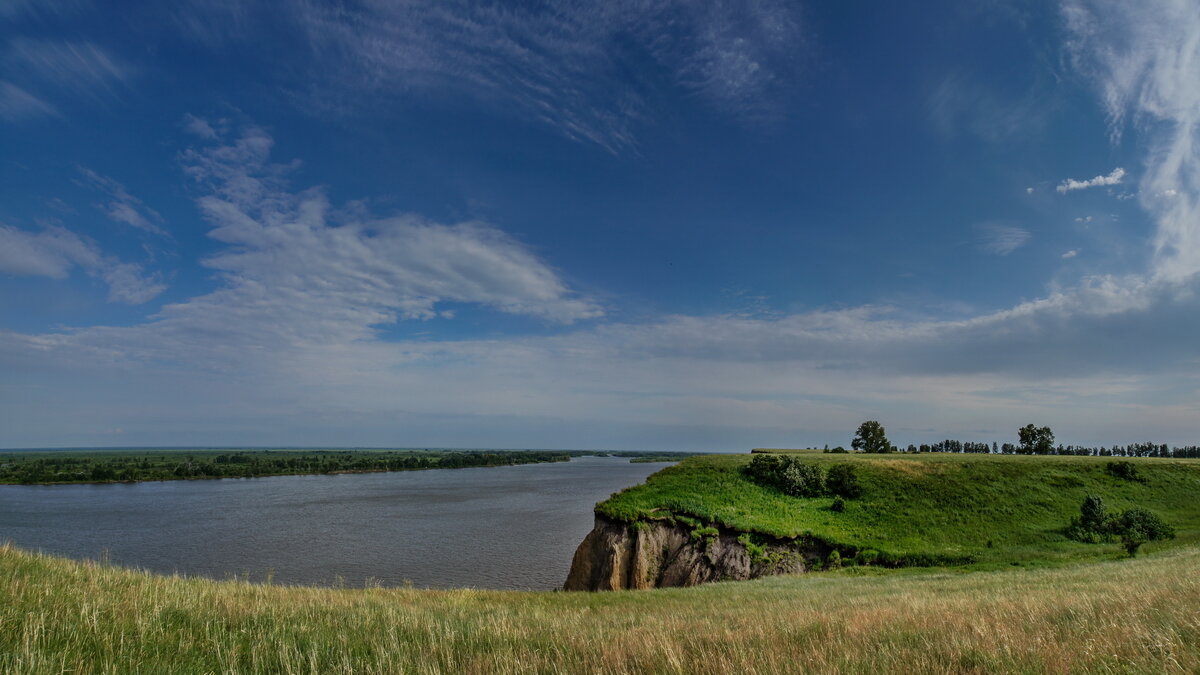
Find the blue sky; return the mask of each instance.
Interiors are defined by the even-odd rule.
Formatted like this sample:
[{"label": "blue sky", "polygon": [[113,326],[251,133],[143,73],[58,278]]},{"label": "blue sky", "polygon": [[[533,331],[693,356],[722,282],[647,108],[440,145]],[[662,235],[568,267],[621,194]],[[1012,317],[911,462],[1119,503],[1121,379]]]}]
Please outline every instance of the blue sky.
[{"label": "blue sky", "polygon": [[847,443],[859,421],[879,418],[898,444],[953,438],[1009,442],[1023,423],[1049,424],[1064,443],[1197,442],[1200,240],[1200,6],[1181,0],[1134,4],[1112,0],[832,3],[754,1],[569,3],[183,1],[178,3],[0,0],[0,447],[126,445],[323,445],[722,449]]}]

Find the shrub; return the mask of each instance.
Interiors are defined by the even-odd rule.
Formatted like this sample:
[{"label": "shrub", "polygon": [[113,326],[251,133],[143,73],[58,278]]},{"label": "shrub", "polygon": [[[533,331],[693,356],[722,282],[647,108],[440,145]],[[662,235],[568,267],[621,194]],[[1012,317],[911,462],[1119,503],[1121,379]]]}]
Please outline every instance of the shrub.
[{"label": "shrub", "polygon": [[840,513],[845,511],[845,500],[840,496],[835,497],[829,509],[834,512]]},{"label": "shrub", "polygon": [[858,480],[857,469],[853,464],[835,464],[829,468],[826,480],[826,487],[830,494],[848,499],[854,499],[860,497],[862,493],[862,489]]},{"label": "shrub", "polygon": [[1096,495],[1088,495],[1080,507],[1080,516],[1074,519],[1066,531],[1070,538],[1087,543],[1096,543],[1110,540],[1114,536],[1118,536],[1130,556],[1135,556],[1141,545],[1147,542],[1175,538],[1175,530],[1154,513],[1142,508],[1127,509],[1118,516],[1110,516],[1106,511],[1102,498]]},{"label": "shrub", "polygon": [[819,466],[792,461],[788,463],[782,474],[780,488],[787,494],[800,497],[817,497],[825,494],[825,475]]},{"label": "shrub", "polygon": [[1136,466],[1132,462],[1124,461],[1111,461],[1106,464],[1105,468],[1106,472],[1115,477],[1130,481],[1142,483],[1147,482],[1139,473]]},{"label": "shrub", "polygon": [[1080,508],[1081,513],[1080,520],[1080,525],[1084,528],[1089,531],[1100,533],[1107,529],[1107,520],[1106,509],[1102,497],[1095,495],[1088,495],[1084,500]]},{"label": "shrub", "polygon": [[802,497],[817,497],[826,494],[824,471],[818,466],[803,463],[796,458],[782,455],[758,454],[753,456],[745,471],[752,480],[761,485],[775,488],[788,495]]},{"label": "shrub", "polygon": [[1066,531],[1066,535],[1070,538],[1085,543],[1099,543],[1111,540],[1114,531],[1112,518],[1108,515],[1102,498],[1097,495],[1087,495],[1080,507],[1080,515],[1072,519]]},{"label": "shrub", "polygon": [[878,560],[880,555],[878,551],[871,549],[863,549],[858,552],[855,558],[856,565],[868,566],[874,563]]},{"label": "shrub", "polygon": [[762,485],[777,487],[779,481],[778,477],[782,471],[782,462],[785,458],[781,455],[767,454],[754,454],[744,471],[753,481]]},{"label": "shrub", "polygon": [[842,565],[842,560],[839,552],[835,549],[830,552],[825,563],[825,568],[831,570],[841,569]]},{"label": "shrub", "polygon": [[1130,556],[1136,556],[1138,550],[1144,542],[1168,539],[1175,538],[1175,530],[1154,513],[1142,508],[1132,508],[1125,511],[1115,521],[1116,531]]},{"label": "shrub", "polygon": [[851,500],[861,496],[862,488],[858,481],[857,468],[850,464],[835,464],[827,472],[818,465],[803,463],[799,458],[785,455],[754,454],[743,472],[755,483],[777,489],[786,494],[799,497],[816,497],[831,495]]}]

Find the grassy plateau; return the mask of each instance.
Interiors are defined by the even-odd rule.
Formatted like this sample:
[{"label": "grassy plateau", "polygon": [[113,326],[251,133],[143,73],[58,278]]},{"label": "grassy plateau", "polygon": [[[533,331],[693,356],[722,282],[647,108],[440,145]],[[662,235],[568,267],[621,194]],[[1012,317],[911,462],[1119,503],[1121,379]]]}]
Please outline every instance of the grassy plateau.
[{"label": "grassy plateau", "polygon": [[864,492],[860,498],[847,500],[844,513],[831,511],[832,497],[800,499],[752,482],[742,471],[752,455],[711,455],[692,458],[653,474],[644,484],[628,488],[598,505],[597,511],[616,520],[630,521],[681,516],[738,530],[779,537],[814,536],[847,550],[872,549],[900,558],[907,556],[973,560],[977,567],[1019,564],[1036,565],[1116,555],[1120,544],[1085,544],[1068,539],[1063,532],[1087,495],[1100,495],[1112,510],[1141,506],[1153,510],[1177,529],[1177,539],[1145,545],[1144,551],[1200,543],[1200,460],[1143,458],[1122,461],[1135,465],[1140,481],[1116,477],[1107,469],[1112,457],[945,454],[825,454],[814,450],[801,454],[804,461],[827,467],[838,463],[853,463]]}]

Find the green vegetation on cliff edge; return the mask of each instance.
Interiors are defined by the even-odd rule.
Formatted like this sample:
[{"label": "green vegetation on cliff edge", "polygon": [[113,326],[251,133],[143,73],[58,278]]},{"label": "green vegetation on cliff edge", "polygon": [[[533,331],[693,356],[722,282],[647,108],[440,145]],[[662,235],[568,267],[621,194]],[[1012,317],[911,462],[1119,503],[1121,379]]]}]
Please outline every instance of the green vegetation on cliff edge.
[{"label": "green vegetation on cliff edge", "polygon": [[1111,509],[1144,507],[1158,514],[1177,530],[1177,539],[1146,546],[1146,552],[1200,541],[1200,460],[1144,458],[1118,461],[1135,463],[1139,480],[1122,479],[1107,467],[1115,460],[1106,457],[921,454],[824,454],[816,451],[802,454],[803,460],[826,468],[839,463],[852,463],[864,490],[861,498],[845,500],[844,512],[830,510],[834,497],[799,498],[753,483],[742,471],[752,455],[713,455],[693,458],[653,474],[644,484],[621,491],[596,507],[599,514],[621,521],[682,518],[775,537],[814,536],[846,551],[875,550],[899,560],[974,560],[980,566],[1051,563],[1110,557],[1122,551],[1119,543],[1087,544],[1069,540],[1065,531],[1087,495],[1101,495]]}]

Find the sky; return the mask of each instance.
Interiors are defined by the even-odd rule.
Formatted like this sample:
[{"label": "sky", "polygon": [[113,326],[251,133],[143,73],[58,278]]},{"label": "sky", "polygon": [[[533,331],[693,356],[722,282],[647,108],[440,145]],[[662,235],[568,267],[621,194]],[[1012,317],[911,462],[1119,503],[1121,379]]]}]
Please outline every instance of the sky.
[{"label": "sky", "polygon": [[543,2],[241,0],[0,0],[0,447],[193,446],[487,447],[739,451],[749,448],[847,445],[861,420],[879,419],[897,445],[945,439],[1014,442],[1020,425],[1050,425],[1063,444],[1200,443],[1200,5],[1191,0],[969,0],[833,3],[790,0]]}]

